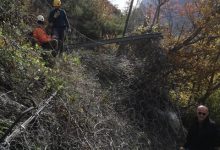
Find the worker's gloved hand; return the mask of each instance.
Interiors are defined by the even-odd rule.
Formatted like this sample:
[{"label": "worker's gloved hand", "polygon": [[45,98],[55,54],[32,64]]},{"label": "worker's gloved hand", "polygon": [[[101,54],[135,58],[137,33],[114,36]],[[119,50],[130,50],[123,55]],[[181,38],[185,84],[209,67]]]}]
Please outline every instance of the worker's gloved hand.
[{"label": "worker's gloved hand", "polygon": [[70,34],[71,32],[71,28],[68,28],[67,30]]},{"label": "worker's gloved hand", "polygon": [[185,148],[184,147],[180,147],[180,149],[178,150],[185,150]]}]

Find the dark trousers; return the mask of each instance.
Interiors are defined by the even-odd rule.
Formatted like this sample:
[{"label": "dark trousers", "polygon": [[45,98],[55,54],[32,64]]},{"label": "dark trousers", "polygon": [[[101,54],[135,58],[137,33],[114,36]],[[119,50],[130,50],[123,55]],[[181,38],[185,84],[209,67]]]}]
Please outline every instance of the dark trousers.
[{"label": "dark trousers", "polygon": [[54,40],[48,41],[50,42],[42,43],[41,47],[42,45],[42,48],[46,49],[55,50],[56,52],[58,45],[58,44],[57,40],[53,39]]},{"label": "dark trousers", "polygon": [[52,51],[52,55],[55,57],[57,55],[58,51],[57,48],[58,50],[58,41],[55,39],[54,39],[50,41],[45,43],[41,43],[43,44],[41,45],[43,49],[53,50]]},{"label": "dark trousers", "polygon": [[58,40],[58,49],[59,53],[62,53],[63,51],[64,44],[65,32],[65,28],[53,28],[53,37]]}]

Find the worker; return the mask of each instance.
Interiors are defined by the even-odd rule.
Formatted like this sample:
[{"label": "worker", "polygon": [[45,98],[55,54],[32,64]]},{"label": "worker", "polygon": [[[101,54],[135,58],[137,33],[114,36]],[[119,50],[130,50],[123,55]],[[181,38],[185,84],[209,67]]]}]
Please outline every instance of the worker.
[{"label": "worker", "polygon": [[55,52],[56,53],[58,47],[58,43],[56,39],[54,39],[49,35],[46,33],[44,26],[45,26],[45,20],[43,16],[42,15],[38,15],[37,18],[37,27],[33,30],[32,35],[33,33],[33,37],[40,46],[44,49],[49,49]]},{"label": "worker", "polygon": [[203,105],[199,105],[197,108],[196,113],[196,117],[191,127],[188,132],[185,145],[182,147],[180,147],[180,150],[215,150],[220,144],[218,140],[219,140],[219,136],[218,129],[214,121],[209,118],[209,112],[208,107]]},{"label": "worker", "polygon": [[52,29],[52,36],[58,40],[58,45],[59,53],[61,54],[63,52],[64,42],[65,34],[65,30],[68,30],[70,33],[71,31],[69,23],[65,10],[61,9],[61,1],[59,0],[54,0],[53,2],[53,6],[54,8],[50,11],[48,19],[49,25]]}]

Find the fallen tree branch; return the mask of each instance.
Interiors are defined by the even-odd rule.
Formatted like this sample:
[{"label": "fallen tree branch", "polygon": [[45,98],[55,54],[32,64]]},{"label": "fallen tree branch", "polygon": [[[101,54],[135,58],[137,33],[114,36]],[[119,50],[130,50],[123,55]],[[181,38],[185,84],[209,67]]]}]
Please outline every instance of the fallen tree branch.
[{"label": "fallen tree branch", "polygon": [[179,50],[185,46],[186,46],[190,45],[192,40],[196,38],[201,32],[203,28],[204,27],[199,27],[201,28],[198,28],[187,38],[181,43],[178,44],[173,47],[170,51],[175,52]]},{"label": "fallen tree branch", "polygon": [[24,122],[19,126],[17,126],[17,127],[10,135],[6,137],[2,143],[4,145],[8,145],[12,139],[22,132],[22,131],[26,129],[28,125],[34,118],[38,116],[43,109],[48,105],[54,96],[56,96],[57,92],[57,91],[55,92],[47,99],[42,102],[38,107],[38,108],[35,113],[31,116]]},{"label": "fallen tree branch", "polygon": [[1,142],[3,142],[5,138],[9,135],[14,127],[15,125],[16,127],[16,124],[20,121],[22,117],[26,115],[26,114],[34,109],[34,107],[31,107],[29,108],[23,112],[21,114],[14,122],[4,134],[1,138],[0,141]]}]

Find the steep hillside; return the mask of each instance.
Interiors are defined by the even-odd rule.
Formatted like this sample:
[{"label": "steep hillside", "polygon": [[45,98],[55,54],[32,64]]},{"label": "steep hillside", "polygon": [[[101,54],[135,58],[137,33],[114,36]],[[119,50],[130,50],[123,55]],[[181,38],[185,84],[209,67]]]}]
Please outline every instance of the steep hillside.
[{"label": "steep hillside", "polygon": [[[46,149],[129,149],[143,149],[156,150],[160,149],[167,150],[176,149],[182,132],[181,126],[177,116],[175,107],[170,102],[166,87],[166,70],[164,70],[166,63],[166,59],[161,53],[160,49],[156,43],[149,43],[143,50],[147,52],[144,59],[136,57],[130,59],[125,56],[117,57],[114,55],[82,50],[55,59],[56,63],[53,69],[57,79],[52,81],[62,80],[63,84],[58,93],[32,121],[16,136],[11,135],[15,130],[19,129],[21,124],[42,107],[42,101],[50,96],[54,90],[42,93],[44,83],[40,79],[38,85],[31,88],[31,94],[26,95],[25,100],[22,96],[16,97],[12,95],[17,94],[21,95],[24,92],[13,89],[16,91],[10,91],[6,90],[1,96],[2,128],[2,135],[11,124],[16,120],[17,116],[32,105],[29,101],[34,101],[36,110],[35,109],[28,113],[19,120],[16,125],[8,135],[10,140],[4,145],[4,149]],[[135,44],[140,46],[140,42]]]},{"label": "steep hillside", "polygon": [[[10,6],[11,15],[5,14],[6,18],[3,17],[4,23],[1,24],[0,59],[0,132],[0,149],[14,149],[18,150],[23,149],[46,149],[55,150],[74,149],[78,150],[91,149],[121,149],[126,150],[130,149],[157,150],[175,150],[179,145],[183,136],[183,131],[178,110],[171,100],[169,92],[171,87],[168,78],[171,66],[163,50],[160,46],[160,40],[156,40],[150,39],[136,42],[132,41],[130,43],[120,46],[115,45],[90,49],[71,49],[69,54],[65,53],[59,57],[52,57],[50,52],[44,50],[37,46],[31,46],[27,39],[23,36],[30,27],[26,22],[35,20],[31,17],[26,19],[25,12],[30,12],[33,8],[32,4],[39,1],[20,1],[16,8],[12,2]],[[49,8],[42,7],[36,8],[36,14],[43,10]],[[38,4],[40,6],[48,1],[41,0]],[[124,53],[117,53],[118,46]],[[14,30],[8,28],[13,22]],[[14,21],[12,16],[20,16]],[[23,9],[28,5],[32,6],[27,9]],[[46,55],[48,59],[42,59]],[[5,2],[4,6],[9,6]],[[16,9],[21,8],[21,12]]]}]

